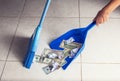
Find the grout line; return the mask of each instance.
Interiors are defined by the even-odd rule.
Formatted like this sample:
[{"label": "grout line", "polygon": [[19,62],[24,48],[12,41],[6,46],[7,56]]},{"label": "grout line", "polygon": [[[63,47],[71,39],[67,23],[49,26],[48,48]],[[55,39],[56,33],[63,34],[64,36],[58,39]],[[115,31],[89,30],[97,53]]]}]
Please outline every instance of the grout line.
[{"label": "grout line", "polygon": [[[47,17],[46,15],[46,18],[80,18],[78,19],[83,18],[92,18],[93,19],[95,17],[80,17],[80,9],[79,12],[79,17]],[[40,16],[21,16],[21,18],[40,18]],[[0,18],[20,18],[17,16],[0,16]],[[111,17],[108,19],[120,19],[119,17],[117,18],[118,17],[113,18],[115,17]],[[80,23],[80,20],[79,21]]]},{"label": "grout line", "polygon": [[0,81],[1,81],[3,73],[4,73],[5,67],[7,63],[7,61],[11,48],[16,35],[16,34],[19,24],[22,14],[23,13],[26,1],[27,0],[25,0],[23,5],[23,9],[21,10],[20,15],[16,18],[18,18],[18,21],[14,34],[9,47],[8,53],[6,57],[5,63],[4,64],[3,69],[0,76]]},{"label": "grout line", "polygon": [[1,61],[7,61],[5,60],[0,60]]},{"label": "grout line", "polygon": [[[80,0],[78,0],[78,7],[79,19],[79,27],[81,27],[80,18]],[[81,71],[80,75],[81,77],[81,81],[82,81],[82,54],[80,54],[80,63]]]},{"label": "grout line", "polygon": [[0,18],[20,18],[17,16],[0,16]]},{"label": "grout line", "polygon": [[47,17],[46,15],[46,18],[79,18],[79,15],[78,17],[74,16],[68,17],[60,16],[56,17],[58,16],[54,17],[55,16],[51,17],[53,16],[49,17],[50,16]]},{"label": "grout line", "polygon": [[78,7],[79,19],[79,28],[80,26],[80,0],[78,0]]},{"label": "grout line", "polygon": [[12,60],[7,60],[7,62],[21,62],[22,63],[21,59],[20,61]]},{"label": "grout line", "polygon": [[[40,16],[20,16],[23,18],[40,18]],[[47,17],[46,15],[46,18],[80,18],[78,17]]]},{"label": "grout line", "polygon": [[88,64],[120,64],[120,63],[106,63],[108,62],[104,63],[106,62],[102,63],[104,62],[99,63],[95,63],[91,62],[92,63],[88,62],[83,62],[81,63]]},{"label": "grout line", "polygon": [[[75,63],[88,64],[120,64],[120,62],[116,63],[117,62],[82,62],[82,60],[80,59],[81,62],[72,62]],[[81,56],[80,55],[80,57],[81,57]]]}]

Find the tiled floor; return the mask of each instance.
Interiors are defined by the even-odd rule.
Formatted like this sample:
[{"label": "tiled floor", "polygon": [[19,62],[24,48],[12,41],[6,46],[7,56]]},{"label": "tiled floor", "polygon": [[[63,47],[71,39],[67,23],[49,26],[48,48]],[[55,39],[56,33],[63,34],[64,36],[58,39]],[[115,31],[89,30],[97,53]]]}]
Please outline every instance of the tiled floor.
[{"label": "tiled floor", "polygon": [[[42,67],[46,65],[42,64],[38,64],[34,62],[30,70],[27,69],[23,67],[22,63],[24,59],[27,50],[28,44],[29,39],[37,25],[38,25],[44,6],[46,0],[0,0],[0,55],[0,81],[120,81],[120,49],[119,51],[120,45],[120,22],[120,8],[119,8],[111,14],[110,19],[109,21],[103,24],[98,27],[96,26],[91,30],[89,32],[86,39],[85,49],[84,49],[79,57],[75,59],[75,61],[69,66],[67,70],[63,71],[65,70],[60,69],[48,75],[47,75],[42,71]],[[87,26],[93,19],[99,10],[109,2],[111,0],[52,0],[51,4],[44,22],[43,27],[40,38],[41,39],[36,54],[41,54],[44,48],[49,48],[48,44],[52,40],[57,37],[69,30],[74,28]]]}]

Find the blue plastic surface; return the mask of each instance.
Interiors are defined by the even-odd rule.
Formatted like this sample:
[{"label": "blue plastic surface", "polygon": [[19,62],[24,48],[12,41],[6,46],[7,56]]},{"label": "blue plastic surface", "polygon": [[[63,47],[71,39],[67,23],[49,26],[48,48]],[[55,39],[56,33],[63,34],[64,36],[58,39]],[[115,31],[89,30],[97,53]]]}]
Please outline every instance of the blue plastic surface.
[{"label": "blue plastic surface", "polygon": [[47,0],[45,6],[45,7],[42,14],[40,21],[38,25],[30,39],[29,45],[26,57],[23,64],[24,66],[25,67],[29,69],[30,68],[33,61],[34,55],[35,57],[35,52],[36,52],[39,40],[40,36],[40,33],[42,29],[42,25],[44,21],[45,17],[49,7],[51,0]]},{"label": "blue plastic surface", "polygon": [[93,27],[97,24],[94,22],[92,22],[92,23],[87,26],[88,27],[82,28],[73,29],[69,31],[61,36],[54,40],[49,44],[51,49],[62,50],[64,49],[59,47],[61,43],[63,40],[67,40],[71,37],[73,37],[75,40],[75,42],[82,43],[82,46],[74,57],[72,58],[67,57],[65,60],[68,62],[62,67],[64,70],[69,66],[69,65],[82,51],[84,49],[86,36],[87,36],[87,32]]}]

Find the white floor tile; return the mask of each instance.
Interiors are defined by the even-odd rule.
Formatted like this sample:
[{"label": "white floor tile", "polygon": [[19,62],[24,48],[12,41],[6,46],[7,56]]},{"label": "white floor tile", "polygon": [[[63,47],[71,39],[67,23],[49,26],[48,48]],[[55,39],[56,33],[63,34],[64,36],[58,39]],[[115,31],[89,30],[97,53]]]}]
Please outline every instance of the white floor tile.
[{"label": "white floor tile", "polygon": [[51,0],[51,4],[49,8],[49,10],[47,16],[48,17],[79,17],[78,6],[78,0]]},{"label": "white floor tile", "polygon": [[[80,17],[95,17],[99,10],[101,10],[106,4],[107,6],[107,3],[111,0],[80,0]],[[119,10],[120,8],[116,9],[110,16],[110,17],[115,18],[120,18],[120,15],[119,17],[120,14],[119,15],[120,12]]]},{"label": "white floor tile", "polygon": [[120,81],[120,76],[119,78],[120,73],[120,69],[118,68],[120,68],[120,64],[83,64],[82,67],[82,81]]},{"label": "white floor tile", "polygon": [[8,53],[10,47],[11,41],[12,43],[13,36],[14,36],[18,21],[18,19],[16,18],[5,18],[1,17],[0,20],[0,53],[1,51],[0,56],[0,60],[6,60],[6,57]]},{"label": "white floor tile", "polygon": [[43,10],[45,3],[46,0],[33,0],[35,1],[31,0],[26,0],[25,6],[22,16],[41,16],[41,14]]},{"label": "white floor tile", "polygon": [[[71,29],[79,27],[79,21],[78,23],[79,19],[77,18],[46,18],[45,22],[43,26],[43,28],[41,32],[40,38],[40,42],[38,46],[38,48],[36,54],[40,55],[42,52],[44,48],[49,48],[49,46],[48,46],[50,42],[54,39],[58,37],[62,34],[70,30]],[[8,59],[9,60],[23,60],[24,57],[28,47],[27,48],[28,44],[29,38],[33,32],[33,31],[37,26],[39,19],[37,18],[22,18],[17,32],[16,35],[14,42],[12,46],[12,50],[11,48],[10,53]],[[74,62],[80,62],[80,56],[76,59],[75,59],[76,61]]]},{"label": "white floor tile", "polygon": [[66,70],[65,71],[61,69],[57,70],[50,74],[46,75],[42,69],[42,67],[47,66],[43,64],[38,64],[34,63],[31,68],[32,69],[27,69],[22,66],[21,63],[17,62],[7,62],[7,64],[5,68],[4,73],[2,77],[2,81],[13,81],[11,80],[15,81],[13,80],[18,81],[49,81],[47,80],[52,81],[59,81],[63,80],[68,81],[72,80],[73,81],[80,81],[81,79],[81,74],[80,76],[81,71],[80,67],[80,63],[74,63]]},{"label": "white floor tile", "polygon": [[11,16],[19,16],[23,8],[25,0],[0,0],[0,16],[8,16],[6,17]]},{"label": "white floor tile", "polygon": [[[120,42],[119,44],[120,38],[120,30],[119,23],[120,19],[110,19],[107,23],[103,24],[98,27],[96,26],[88,32],[88,36],[86,38],[86,44],[85,48],[82,53],[82,61],[85,62],[104,63],[108,62],[106,63],[120,63],[120,52],[119,47],[120,49]],[[88,18],[84,19],[85,18],[81,19],[81,25],[84,26],[89,24],[90,22],[90,20]]]}]

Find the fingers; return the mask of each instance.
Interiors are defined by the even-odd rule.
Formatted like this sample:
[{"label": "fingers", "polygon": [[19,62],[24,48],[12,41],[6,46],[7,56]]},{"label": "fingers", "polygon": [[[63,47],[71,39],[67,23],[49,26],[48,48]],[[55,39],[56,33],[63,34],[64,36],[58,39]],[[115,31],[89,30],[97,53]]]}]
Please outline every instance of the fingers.
[{"label": "fingers", "polygon": [[102,11],[101,11],[99,12],[98,13],[96,17],[95,17],[93,21],[96,21],[96,25],[99,26],[99,24],[101,24],[105,23],[108,19],[108,16],[110,16]]},{"label": "fingers", "polygon": [[95,20],[98,27],[98,25],[104,23],[104,21],[103,17],[99,16],[95,18],[97,19]]}]

